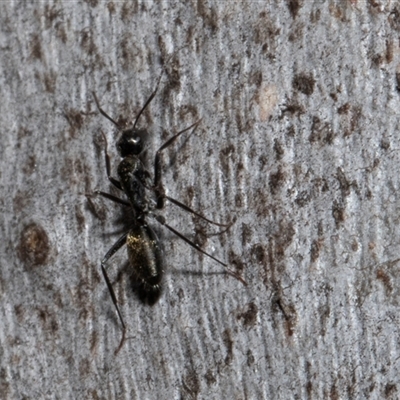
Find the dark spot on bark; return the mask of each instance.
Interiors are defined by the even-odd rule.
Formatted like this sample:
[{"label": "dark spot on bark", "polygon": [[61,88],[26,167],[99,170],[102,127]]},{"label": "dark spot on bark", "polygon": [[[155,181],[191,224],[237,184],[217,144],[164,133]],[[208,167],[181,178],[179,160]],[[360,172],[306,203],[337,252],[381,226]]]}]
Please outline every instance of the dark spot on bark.
[{"label": "dark spot on bark", "polygon": [[321,17],[321,10],[319,9],[315,10],[313,10],[310,15],[310,19],[311,23],[315,23],[314,24],[319,22]]},{"label": "dark spot on bark", "polygon": [[266,54],[268,51],[268,45],[266,42],[264,45],[263,43],[262,49],[262,53]]},{"label": "dark spot on bark", "polygon": [[304,190],[299,193],[298,194],[295,200],[295,203],[301,207],[302,207],[309,203],[311,199],[311,195],[310,194],[307,190]]},{"label": "dark spot on bark", "polygon": [[350,193],[350,189],[351,185],[347,179],[342,168],[338,167],[337,170],[336,178],[338,179],[341,191],[342,197],[347,197]]},{"label": "dark spot on bark", "polygon": [[77,222],[78,227],[78,231],[81,233],[83,232],[84,228],[85,219],[83,214],[81,211],[79,206],[77,205],[75,205],[75,214]]},{"label": "dark spot on bark", "polygon": [[92,7],[96,7],[98,4],[98,0],[84,0],[84,2],[85,2],[91,6]]},{"label": "dark spot on bark", "polygon": [[327,302],[326,303],[319,306],[318,308],[318,312],[321,326],[321,330],[320,331],[322,336],[325,336],[327,328],[327,323],[329,319],[330,315],[330,308]]},{"label": "dark spot on bark", "polygon": [[43,55],[42,53],[42,49],[39,34],[38,36],[37,34],[33,36],[30,43],[30,50],[31,48],[30,58],[36,59],[38,60],[42,60]]},{"label": "dark spot on bark", "polygon": [[295,130],[294,126],[292,125],[288,127],[286,131],[286,135],[291,138],[294,138],[296,133]]},{"label": "dark spot on bark", "polygon": [[107,5],[108,10],[110,14],[115,14],[116,10],[114,2],[110,1],[112,2],[108,2]]},{"label": "dark spot on bark", "polygon": [[91,353],[94,353],[97,347],[99,341],[97,332],[95,331],[93,331],[89,341],[90,343],[90,349]]},{"label": "dark spot on bark", "polygon": [[60,14],[61,16],[61,11],[59,10],[54,6],[50,7],[49,5],[46,5],[44,10],[45,24],[45,29],[50,29],[55,19],[56,20],[57,19]]},{"label": "dark spot on bark", "polygon": [[245,265],[240,257],[231,250],[230,250],[228,254],[229,265],[232,266],[235,272],[240,275],[244,270],[245,269]]},{"label": "dark spot on bark", "polygon": [[200,226],[196,226],[195,228],[195,232],[193,240],[195,244],[201,248],[203,248],[207,242],[208,238],[207,232],[201,227]]},{"label": "dark spot on bark", "polygon": [[139,11],[139,8],[138,1],[134,0],[135,1],[130,1],[124,2],[121,8],[121,18],[124,23],[126,23],[131,24],[134,17]]},{"label": "dark spot on bark", "polygon": [[390,26],[395,30],[400,32],[400,11],[395,7],[390,13],[388,18]]},{"label": "dark spot on bark", "polygon": [[340,107],[338,109],[338,114],[347,114],[349,111],[351,107],[349,103],[346,103],[344,104]]},{"label": "dark spot on bark", "polygon": [[373,15],[380,14],[382,10],[381,9],[381,4],[379,1],[373,0],[368,0],[368,2],[367,3],[369,12],[371,12],[375,14]]},{"label": "dark spot on bark", "polygon": [[255,362],[255,358],[253,354],[250,349],[249,349],[246,354],[247,361],[247,365],[248,367],[252,366]]},{"label": "dark spot on bark", "polygon": [[2,397],[5,399],[8,399],[12,397],[10,395],[11,389],[9,381],[9,374],[5,368],[1,368],[3,369],[0,369],[0,393],[2,393]]},{"label": "dark spot on bark", "polygon": [[323,237],[324,233],[324,229],[322,221],[319,221],[317,231],[318,231],[318,235],[319,237]]},{"label": "dark spot on bark", "polygon": [[198,395],[200,390],[200,382],[198,377],[195,371],[194,370],[190,370],[182,380],[182,385],[184,390],[193,398],[197,398]]},{"label": "dark spot on bark", "polygon": [[280,262],[285,259],[285,251],[287,247],[289,247],[292,242],[295,232],[292,223],[284,220],[280,220],[275,223],[275,227],[276,231],[272,234],[269,240],[267,255],[264,251],[262,263],[263,264],[265,273],[263,277],[264,283],[267,287],[270,282],[274,282],[276,279],[276,272],[281,273],[285,269],[285,264]]},{"label": "dark spot on bark", "polygon": [[255,326],[257,319],[258,309],[255,303],[253,302],[249,302],[246,307],[246,311],[245,311],[237,316],[237,320],[242,320],[243,324],[247,327],[251,327]]},{"label": "dark spot on bark", "polygon": [[334,134],[330,125],[331,124],[321,122],[318,117],[314,116],[313,119],[311,129],[311,133],[308,140],[312,143],[328,144],[332,144],[334,138]]},{"label": "dark spot on bark", "polygon": [[48,307],[40,308],[41,307],[36,307],[36,312],[37,310],[38,317],[42,324],[43,328],[45,331],[56,332],[59,328],[58,323],[54,314],[49,311]]},{"label": "dark spot on bark", "polygon": [[260,87],[262,83],[262,77],[263,79],[262,73],[261,71],[257,71],[253,73],[250,78],[250,84],[254,84],[256,87]]},{"label": "dark spot on bark", "polygon": [[45,90],[49,93],[53,93],[55,92],[56,82],[56,74],[52,71],[49,72],[44,74],[43,78],[43,82],[45,87]]},{"label": "dark spot on bark", "polygon": [[381,138],[380,146],[383,150],[387,150],[390,149],[390,143],[389,139],[385,138],[383,138],[382,140]]},{"label": "dark spot on bark", "polygon": [[90,365],[91,365],[90,361],[86,358],[85,358],[79,362],[79,373],[81,377],[89,375],[91,370]]},{"label": "dark spot on bark", "polygon": [[217,381],[212,371],[213,370],[208,369],[204,377],[208,386],[212,385],[210,384],[215,384]]},{"label": "dark spot on bark", "polygon": [[297,17],[299,9],[300,9],[302,5],[299,0],[287,0],[287,5],[289,9],[291,15],[294,20]]},{"label": "dark spot on bark", "polygon": [[281,187],[283,186],[285,179],[285,175],[282,171],[280,167],[279,167],[277,172],[273,173],[270,174],[269,181],[269,186],[272,194],[276,194]]},{"label": "dark spot on bark", "polygon": [[235,196],[235,206],[239,208],[243,207],[243,195],[241,193],[237,193]]},{"label": "dark spot on bark", "polygon": [[295,75],[292,83],[293,88],[298,91],[308,96],[309,96],[313,93],[314,89],[315,81],[312,75],[310,74],[308,75],[304,73],[300,73],[300,74]]},{"label": "dark spot on bark", "polygon": [[306,390],[309,397],[311,396],[312,392],[313,386],[311,381],[307,381],[306,386]]},{"label": "dark spot on bark", "polygon": [[268,162],[268,158],[267,155],[263,154],[259,156],[258,161],[260,165],[260,169],[263,169]]},{"label": "dark spot on bark", "polygon": [[288,39],[290,42],[294,42],[298,39],[300,40],[303,38],[304,34],[303,35],[304,28],[304,24],[296,24],[293,29],[290,33],[288,37]]},{"label": "dark spot on bark", "polygon": [[330,399],[333,400],[339,400],[340,398],[339,393],[338,395],[338,390],[335,384],[331,386],[330,393]]},{"label": "dark spot on bark", "polygon": [[181,106],[178,112],[179,118],[181,120],[188,118],[193,121],[194,120],[198,119],[198,111],[196,107],[192,105],[185,105]]},{"label": "dark spot on bark", "polygon": [[67,120],[71,126],[76,128],[79,129],[82,127],[83,123],[83,118],[81,112],[77,110],[72,109],[68,109],[70,110],[65,111],[65,116]]},{"label": "dark spot on bark", "polygon": [[232,144],[220,150],[220,154],[219,158],[220,158],[221,167],[225,175],[228,175],[229,173],[229,161],[231,154],[233,154],[235,152],[235,148]]},{"label": "dark spot on bark", "polygon": [[209,2],[202,0],[197,0],[197,13],[199,14],[203,21],[204,25],[208,27],[212,32],[216,31],[218,27],[218,15],[215,9],[216,8],[211,7]]},{"label": "dark spot on bark", "polygon": [[386,294],[388,295],[392,292],[393,288],[390,278],[386,271],[382,268],[379,268],[376,273],[376,278],[382,282],[385,288]]},{"label": "dark spot on bark", "polygon": [[81,31],[81,38],[80,45],[82,49],[86,51],[87,54],[91,55],[95,54],[97,49],[94,42],[92,35],[92,33],[86,28]]},{"label": "dark spot on bark", "polygon": [[56,37],[61,40],[61,41],[64,45],[67,41],[67,35],[64,26],[61,22],[58,22],[55,26],[56,33]]},{"label": "dark spot on bark", "polygon": [[169,96],[170,96],[169,92],[173,90],[179,90],[181,86],[181,82],[180,71],[181,71],[180,62],[178,57],[176,54],[170,61],[167,70],[168,79],[167,82],[168,82],[164,88],[164,98],[167,98],[169,102],[170,101]]},{"label": "dark spot on bark", "polygon": [[182,301],[184,299],[185,295],[185,293],[183,289],[181,288],[179,288],[177,292],[177,295],[180,301]]},{"label": "dark spot on bark", "polygon": [[280,31],[279,29],[275,27],[273,23],[265,13],[260,13],[260,17],[258,21],[254,27],[254,39],[255,43],[265,46],[265,50],[268,50],[272,45],[276,35],[278,35]]},{"label": "dark spot on bark", "polygon": [[44,265],[47,263],[50,250],[50,244],[47,233],[42,227],[35,223],[31,223],[24,228],[21,234],[17,251],[18,257],[25,265],[28,268]]},{"label": "dark spot on bark", "polygon": [[392,40],[386,40],[386,52],[385,56],[386,60],[387,63],[391,63],[393,60],[393,55],[394,45]]},{"label": "dark spot on bark", "polygon": [[192,202],[195,196],[196,192],[195,188],[192,186],[188,186],[185,190],[184,200],[185,200],[187,205],[190,205]]},{"label": "dark spot on bark", "polygon": [[319,193],[323,193],[328,191],[329,189],[329,187],[326,179],[325,178],[317,177],[312,182],[312,189],[311,193],[316,196],[318,196]]},{"label": "dark spot on bark", "polygon": [[282,108],[280,119],[282,119],[285,115],[289,114],[292,115],[296,115],[298,116],[305,113],[304,107],[296,102],[297,101],[289,101],[283,109]]},{"label": "dark spot on bark", "polygon": [[374,67],[380,67],[384,60],[384,56],[381,54],[375,54],[371,56],[371,60]]},{"label": "dark spot on bark", "polygon": [[252,233],[252,230],[249,224],[242,223],[242,244],[244,248],[248,243],[252,242],[251,241]]},{"label": "dark spot on bark", "polygon": [[76,136],[76,132],[80,130],[82,128],[84,120],[83,117],[82,113],[78,110],[72,109],[73,108],[69,109],[65,109],[63,114],[70,126],[70,130],[69,132],[71,137],[75,137]]},{"label": "dark spot on bark", "polygon": [[227,349],[227,354],[225,358],[225,364],[227,365],[231,363],[233,358],[233,341],[231,337],[229,329],[226,329],[223,333],[223,341]]},{"label": "dark spot on bark", "polygon": [[131,70],[133,64],[134,66],[137,62],[139,54],[137,50],[136,46],[132,40],[132,37],[129,35],[125,35],[119,43],[119,49],[121,56],[121,62],[122,68],[126,71]]},{"label": "dark spot on bark", "polygon": [[344,23],[348,22],[350,18],[346,17],[346,16],[348,8],[348,3],[342,2],[338,2],[336,3],[331,3],[331,6],[329,7],[329,11],[331,15],[340,21]]},{"label": "dark spot on bark", "polygon": [[262,264],[264,264],[264,262],[266,259],[266,254],[264,248],[261,244],[256,244],[252,246],[251,253],[252,257],[257,263]]},{"label": "dark spot on bark", "polygon": [[276,155],[276,159],[279,160],[283,157],[284,153],[284,149],[281,142],[277,139],[275,139],[274,142],[274,148],[273,146]]},{"label": "dark spot on bark", "polygon": [[387,384],[386,384],[384,392],[386,398],[387,397],[392,396],[397,392],[397,388],[395,384],[389,383]]},{"label": "dark spot on bark", "polygon": [[15,314],[19,323],[21,323],[23,320],[25,313],[25,309],[24,305],[20,304],[16,305],[14,307]]},{"label": "dark spot on bark", "polygon": [[329,95],[332,99],[333,100],[336,102],[338,100],[338,96],[337,93],[330,93]]},{"label": "dark spot on bark", "polygon": [[344,130],[343,136],[346,137],[346,136],[350,136],[356,129],[359,125],[359,122],[362,116],[362,108],[358,106],[352,106],[349,110],[346,117],[345,116],[344,122],[346,122],[347,126]]},{"label": "dark spot on bark", "polygon": [[283,301],[282,297],[278,296],[275,300],[274,302],[276,309],[277,310],[281,311],[285,319],[285,325],[287,334],[289,337],[293,335],[295,326],[296,326],[297,322],[297,314],[294,306]]},{"label": "dark spot on bark", "polygon": [[320,253],[321,244],[319,240],[314,240],[311,245],[310,253],[311,261],[311,262],[315,262],[319,257]]},{"label": "dark spot on bark", "polygon": [[29,192],[24,191],[20,191],[18,190],[17,194],[14,196],[13,201],[13,207],[16,214],[20,213],[28,206],[31,201],[31,196]]},{"label": "dark spot on bark", "polygon": [[336,199],[333,203],[332,211],[332,215],[334,219],[336,224],[336,228],[338,228],[341,223],[345,221],[345,208],[342,202],[338,202]]},{"label": "dark spot on bark", "polygon": [[395,75],[396,85],[396,89],[399,93],[400,91],[400,71],[398,73],[397,71]]}]

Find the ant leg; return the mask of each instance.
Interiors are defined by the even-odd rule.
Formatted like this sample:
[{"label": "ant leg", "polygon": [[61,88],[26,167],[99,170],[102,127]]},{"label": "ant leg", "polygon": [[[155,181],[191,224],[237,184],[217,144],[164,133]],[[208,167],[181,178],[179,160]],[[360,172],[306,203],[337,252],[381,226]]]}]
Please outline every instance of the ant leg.
[{"label": "ant leg", "polygon": [[[162,180],[161,173],[162,175],[161,154],[162,150],[163,150],[169,146],[182,134],[188,131],[193,128],[196,128],[199,123],[200,123],[201,119],[187,128],[179,132],[168,140],[160,147],[156,153],[154,165],[154,191],[156,195],[157,199],[157,208],[160,209],[164,207],[164,203],[165,193],[161,180]],[[193,133],[195,129],[193,129]]]},{"label": "ant leg", "polygon": [[110,182],[119,189],[122,190],[123,190],[121,185],[119,181],[111,176],[111,171],[110,158],[108,154],[108,143],[105,134],[101,131],[103,138],[105,142],[105,159],[107,176]]},{"label": "ant leg", "polygon": [[130,206],[129,202],[112,195],[104,192],[98,191],[93,192],[95,193],[89,194],[85,194],[85,196],[88,202],[89,207],[93,214],[99,219],[101,219],[100,215],[98,213],[94,204],[92,200],[93,196],[100,195],[110,200],[115,202],[126,206]]},{"label": "ant leg", "polygon": [[131,206],[131,204],[127,201],[119,198],[108,193],[100,191],[96,191],[95,190],[94,195],[99,195],[101,196],[117,203],[120,204],[127,206]]},{"label": "ant leg", "polygon": [[185,211],[189,212],[206,221],[212,224],[222,227],[230,227],[233,223],[233,222],[226,224],[218,223],[209,219],[198,213],[182,203],[177,200],[165,195],[164,198],[168,199],[169,201],[185,210]]},{"label": "ant leg", "polygon": [[89,208],[91,211],[96,217],[96,218],[101,219],[100,215],[99,215],[93,202],[91,198],[94,195],[89,194],[85,194],[85,196],[88,202]]},{"label": "ant leg", "polygon": [[122,315],[118,306],[117,299],[110,280],[106,271],[105,264],[122,246],[126,244],[126,239],[128,235],[128,232],[122,235],[106,254],[103,259],[101,263],[101,269],[106,283],[113,302],[118,314],[121,323],[123,328],[123,335],[119,346],[116,352],[120,350],[125,339],[126,326],[123,319]]},{"label": "ant leg", "polygon": [[204,254],[220,264],[225,268],[226,268],[227,273],[241,282],[246,286],[247,286],[247,282],[240,276],[233,271],[228,268],[227,264],[224,263],[203,250],[197,245],[192,241],[184,236],[184,235],[177,231],[166,223],[164,218],[161,216],[154,216],[157,221],[162,225],[166,227],[169,230],[188,244],[200,252]]}]

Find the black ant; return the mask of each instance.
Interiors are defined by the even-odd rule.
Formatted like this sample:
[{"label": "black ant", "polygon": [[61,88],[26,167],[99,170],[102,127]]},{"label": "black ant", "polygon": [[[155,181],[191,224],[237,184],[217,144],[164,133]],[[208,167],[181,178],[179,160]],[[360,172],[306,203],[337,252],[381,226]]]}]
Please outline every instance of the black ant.
[{"label": "black ant", "polygon": [[[117,148],[122,160],[117,168],[119,180],[111,176],[110,158],[108,154],[106,137],[102,131],[105,142],[105,159],[107,175],[110,182],[127,195],[128,201],[119,198],[101,191],[94,192],[114,202],[130,207],[133,214],[132,224],[128,232],[124,233],[108,251],[101,262],[101,269],[106,283],[123,328],[123,335],[119,346],[116,352],[122,347],[125,337],[126,326],[117,303],[116,296],[106,270],[105,264],[123,245],[127,245],[129,262],[132,268],[133,277],[139,284],[142,300],[152,305],[157,301],[161,293],[161,283],[163,272],[163,260],[162,251],[157,237],[153,230],[146,222],[146,216],[151,215],[162,225],[197,250],[211,258],[226,268],[226,264],[201,249],[193,242],[167,224],[162,216],[155,215],[151,211],[163,208],[166,200],[210,223],[223,227],[227,227],[231,225],[213,222],[180,202],[166,195],[162,183],[161,152],[175,142],[180,135],[191,130],[194,131],[200,122],[200,120],[174,135],[161,146],[156,153],[154,164],[154,182],[151,182],[150,175],[139,158],[144,148],[144,143],[149,135],[146,130],[136,128],[139,118],[155,96],[161,79],[161,74],[154,91],[148,99],[136,117],[132,128],[124,129],[100,107],[97,97],[93,92],[94,99],[100,113],[115,125],[123,133],[117,143]],[[155,198],[152,206],[146,194],[146,189],[152,191]],[[246,285],[245,280],[227,268],[228,273]]]}]

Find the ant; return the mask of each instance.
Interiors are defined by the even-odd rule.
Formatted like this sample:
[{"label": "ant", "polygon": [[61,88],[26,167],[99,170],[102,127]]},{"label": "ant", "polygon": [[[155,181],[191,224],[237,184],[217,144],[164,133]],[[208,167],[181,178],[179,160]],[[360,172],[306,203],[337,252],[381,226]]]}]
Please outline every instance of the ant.
[{"label": "ant", "polygon": [[[133,277],[139,284],[139,290],[142,300],[150,305],[154,304],[160,296],[163,271],[163,256],[159,241],[154,231],[146,222],[146,217],[150,215],[166,228],[198,251],[206,255],[226,268],[228,273],[246,285],[244,279],[228,268],[226,264],[206,252],[199,247],[195,243],[167,224],[163,217],[152,213],[153,210],[164,208],[165,199],[186,211],[214,225],[229,228],[230,224],[221,224],[208,219],[177,200],[166,195],[162,182],[162,170],[161,155],[162,151],[171,145],[184,133],[190,131],[194,132],[201,120],[182,130],[173,136],[162,145],[156,153],[154,163],[154,179],[152,183],[150,174],[145,168],[140,158],[145,142],[149,135],[146,129],[137,128],[138,120],[155,96],[162,76],[161,72],[155,89],[135,118],[132,128],[123,128],[102,109],[95,93],[92,93],[97,107],[100,113],[115,125],[122,134],[116,145],[122,159],[117,169],[119,180],[111,176],[110,158],[108,154],[106,135],[102,132],[105,143],[105,158],[106,170],[109,181],[116,187],[124,192],[129,200],[124,200],[105,192],[95,191],[94,195],[100,195],[114,202],[130,207],[133,215],[132,223],[129,231],[124,233],[108,251],[101,262],[101,270],[123,329],[123,335],[116,353],[121,349],[125,339],[126,326],[118,305],[116,296],[106,270],[106,263],[114,254],[126,244],[129,262],[132,269]],[[152,204],[146,194],[146,190],[150,190],[154,197]]]}]

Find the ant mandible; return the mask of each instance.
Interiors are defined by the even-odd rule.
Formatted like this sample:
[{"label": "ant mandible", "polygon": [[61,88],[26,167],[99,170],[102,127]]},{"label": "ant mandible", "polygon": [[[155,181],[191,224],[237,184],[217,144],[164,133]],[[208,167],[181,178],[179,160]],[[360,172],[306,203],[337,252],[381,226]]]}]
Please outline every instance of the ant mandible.
[{"label": "ant mandible", "polygon": [[[156,153],[154,163],[154,181],[151,182],[150,175],[139,158],[144,148],[144,143],[149,136],[147,130],[136,127],[140,117],[155,96],[162,76],[161,72],[155,89],[137,115],[132,128],[124,129],[102,109],[95,93],[92,93],[97,107],[100,113],[115,125],[122,134],[117,143],[117,148],[122,159],[117,170],[119,181],[111,176],[110,158],[108,154],[106,137],[102,131],[105,142],[105,158],[106,170],[109,181],[116,187],[124,192],[128,199],[124,200],[105,192],[98,191],[94,193],[117,203],[130,207],[133,214],[132,224],[128,232],[124,233],[108,251],[101,262],[102,273],[123,328],[123,335],[116,353],[120,350],[125,339],[126,326],[118,305],[116,296],[106,270],[106,263],[122,246],[127,245],[128,257],[134,279],[138,282],[143,300],[152,306],[160,296],[163,271],[163,257],[159,241],[153,230],[146,222],[146,216],[150,215],[170,231],[200,252],[206,255],[226,268],[228,273],[246,285],[244,279],[228,268],[226,264],[204,251],[192,241],[166,223],[163,217],[152,213],[153,210],[163,208],[166,200],[208,222],[223,227],[229,227],[231,224],[220,224],[208,219],[177,200],[166,195],[162,182],[162,172],[161,155],[162,151],[174,143],[179,136],[197,127],[201,119],[173,136],[162,145]],[[151,205],[146,194],[146,190],[152,191],[155,198],[154,205]]]}]

